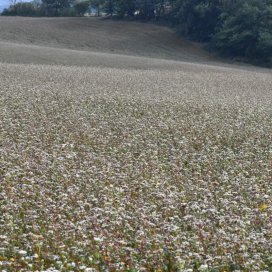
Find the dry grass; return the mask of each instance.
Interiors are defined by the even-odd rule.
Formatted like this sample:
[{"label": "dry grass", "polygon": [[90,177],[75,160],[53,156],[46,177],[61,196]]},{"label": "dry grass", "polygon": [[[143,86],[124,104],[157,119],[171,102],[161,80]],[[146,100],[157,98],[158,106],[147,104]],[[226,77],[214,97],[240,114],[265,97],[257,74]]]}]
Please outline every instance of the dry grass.
[{"label": "dry grass", "polygon": [[165,58],[169,58],[177,60],[204,60],[212,58],[208,54],[200,50],[198,46],[177,37],[174,32],[167,28],[154,25],[134,22],[130,23],[126,22],[106,20],[99,20],[92,18],[2,18],[0,20],[0,40],[9,41],[18,43],[31,44],[61,48],[65,48],[103,53],[114,53],[130,55]]},{"label": "dry grass", "polygon": [[[49,65],[13,64],[0,64],[0,122],[0,270],[7,271],[227,271],[271,271],[272,225],[271,171],[272,167],[272,79],[270,70],[249,71],[242,69],[124,56],[48,48],[41,46],[13,45],[46,54],[54,52],[65,60],[65,54],[70,54],[71,62],[81,54],[90,56],[90,61],[85,63],[86,67],[70,67]],[[1,42],[2,53],[6,42]],[[136,61],[135,67],[131,63],[132,59]],[[27,63],[28,57],[21,55]],[[13,60],[19,62],[19,55]]]}]

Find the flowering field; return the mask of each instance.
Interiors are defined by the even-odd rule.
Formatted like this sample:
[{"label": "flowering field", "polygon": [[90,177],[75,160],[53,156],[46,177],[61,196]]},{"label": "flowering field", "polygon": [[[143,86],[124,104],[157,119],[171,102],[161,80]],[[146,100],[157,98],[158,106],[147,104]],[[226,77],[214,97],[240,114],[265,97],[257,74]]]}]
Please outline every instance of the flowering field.
[{"label": "flowering field", "polygon": [[0,236],[0,271],[9,271],[208,271],[213,272],[246,271],[251,272],[272,271],[272,172],[272,77],[270,71],[260,70],[252,71],[183,63],[179,70],[153,70],[69,67],[37,65],[0,64]]},{"label": "flowering field", "polygon": [[109,272],[272,272],[272,77],[271,70],[222,63],[190,42],[177,37],[172,30],[157,25],[82,18],[8,18],[0,17],[0,30],[0,272],[54,271]]}]

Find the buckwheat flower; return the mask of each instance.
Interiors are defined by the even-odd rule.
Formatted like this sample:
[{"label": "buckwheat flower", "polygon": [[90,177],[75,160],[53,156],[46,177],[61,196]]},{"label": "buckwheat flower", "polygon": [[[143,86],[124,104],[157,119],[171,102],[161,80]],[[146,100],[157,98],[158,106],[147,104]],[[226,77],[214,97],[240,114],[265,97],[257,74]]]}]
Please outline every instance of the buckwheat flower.
[{"label": "buckwheat flower", "polygon": [[177,265],[180,270],[184,269],[186,262],[182,259],[180,258],[182,257],[177,257],[176,260]]},{"label": "buckwheat flower", "polygon": [[74,262],[72,262],[67,265],[71,267],[76,267],[76,263]]},{"label": "buckwheat flower", "polygon": [[36,259],[40,257],[39,256],[36,252],[32,257],[34,258],[32,259]]},{"label": "buckwheat flower", "polygon": [[87,268],[86,267],[85,272],[94,272],[99,271],[94,268]]},{"label": "buckwheat flower", "polygon": [[208,267],[209,268],[207,264],[203,264],[197,269],[202,272],[207,271],[208,271]]},{"label": "buckwheat flower", "polygon": [[94,241],[98,242],[96,243],[101,243],[103,240],[103,238],[99,237],[94,237]]},{"label": "buckwheat flower", "polygon": [[27,251],[23,250],[19,250],[18,253],[18,254],[22,256],[26,256],[27,255]]}]

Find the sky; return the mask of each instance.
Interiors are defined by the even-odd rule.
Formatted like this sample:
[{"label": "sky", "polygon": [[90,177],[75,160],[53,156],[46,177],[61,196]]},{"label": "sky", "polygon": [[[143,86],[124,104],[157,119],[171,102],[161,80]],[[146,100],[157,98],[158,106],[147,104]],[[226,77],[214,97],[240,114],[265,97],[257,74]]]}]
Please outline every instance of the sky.
[{"label": "sky", "polygon": [[[0,11],[2,11],[2,10],[10,5],[10,0],[0,0]],[[22,1],[20,0],[16,2],[29,2],[32,0],[26,0]]]}]

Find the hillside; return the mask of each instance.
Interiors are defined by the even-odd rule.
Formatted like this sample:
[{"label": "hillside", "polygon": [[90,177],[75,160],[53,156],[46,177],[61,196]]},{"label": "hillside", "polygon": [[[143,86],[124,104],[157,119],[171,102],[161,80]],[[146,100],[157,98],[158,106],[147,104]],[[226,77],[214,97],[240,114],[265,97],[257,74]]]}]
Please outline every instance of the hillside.
[{"label": "hillside", "polygon": [[[123,54],[123,55],[170,59],[174,60],[197,61],[209,61],[212,57],[198,47],[198,46],[185,40],[180,39],[173,31],[167,28],[154,25],[134,22],[130,23],[126,22],[106,20],[98,20],[94,18],[42,18],[0,17],[0,41],[4,42],[15,43],[17,47],[12,46],[15,55],[18,49],[18,45],[24,46],[22,50],[26,49],[25,46],[35,45],[52,48],[54,54],[53,48],[66,49],[70,49],[87,52]],[[4,52],[2,58],[6,58]]]},{"label": "hillside", "polygon": [[0,271],[82,271],[86,272],[107,271],[142,272],[161,271],[176,272],[271,271],[271,234],[272,198],[271,186],[272,156],[272,81],[271,70],[227,64],[214,59],[195,45],[180,39],[169,29],[149,24],[113,22],[106,20],[69,18],[0,18],[0,235]]}]

